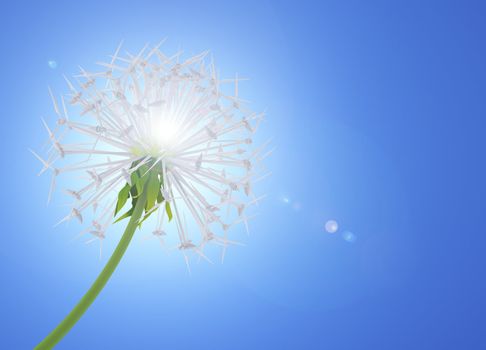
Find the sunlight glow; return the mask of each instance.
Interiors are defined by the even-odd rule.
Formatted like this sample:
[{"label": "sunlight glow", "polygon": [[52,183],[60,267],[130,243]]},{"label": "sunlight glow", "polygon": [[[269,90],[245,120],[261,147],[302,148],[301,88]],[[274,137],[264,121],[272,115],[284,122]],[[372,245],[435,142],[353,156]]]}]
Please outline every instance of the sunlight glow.
[{"label": "sunlight glow", "polygon": [[174,147],[177,142],[178,138],[177,137],[179,133],[179,127],[176,122],[172,121],[167,118],[157,118],[152,121],[152,129],[151,131],[152,143],[157,146],[163,150],[170,150]]}]

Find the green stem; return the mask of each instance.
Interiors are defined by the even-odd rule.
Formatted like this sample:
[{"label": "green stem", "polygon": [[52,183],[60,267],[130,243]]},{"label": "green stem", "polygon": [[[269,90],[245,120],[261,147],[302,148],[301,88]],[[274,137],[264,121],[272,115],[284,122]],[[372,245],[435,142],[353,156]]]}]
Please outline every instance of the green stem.
[{"label": "green stem", "polygon": [[134,234],[143,211],[146,200],[146,191],[142,191],[142,193],[136,204],[130,220],[121,239],[109,260],[104,268],[90,288],[78,303],[57,327],[41,342],[34,348],[37,350],[51,349],[65,336],[81,317],[93,302],[104,287],[116,268],[125,252]]}]

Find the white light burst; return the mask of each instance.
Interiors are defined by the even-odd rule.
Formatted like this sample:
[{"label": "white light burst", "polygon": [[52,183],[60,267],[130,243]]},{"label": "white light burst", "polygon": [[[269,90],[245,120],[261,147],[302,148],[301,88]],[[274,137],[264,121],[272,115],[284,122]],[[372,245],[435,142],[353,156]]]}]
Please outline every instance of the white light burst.
[{"label": "white light burst", "polygon": [[160,44],[152,48],[146,46],[137,54],[120,55],[121,44],[107,63],[99,63],[103,71],[94,73],[81,69],[81,73],[74,77],[76,84],[66,78],[70,92],[57,99],[49,89],[58,121],[53,129],[43,120],[50,140],[44,158],[31,151],[44,164],[41,173],[52,171],[52,181],[48,197],[50,201],[58,175],[71,172],[86,182],[81,187],[64,190],[73,200],[71,212],[59,222],[77,219],[81,222],[89,216],[92,224],[82,233],[91,234],[93,239],[103,240],[111,224],[118,219],[114,216],[131,196],[133,201],[136,197],[136,182],[154,175],[153,182],[147,181],[148,186],[154,185],[155,196],[145,208],[145,218],[156,212],[158,216],[153,235],[164,242],[169,223],[174,226],[178,236],[178,247],[188,262],[187,251],[192,251],[207,260],[204,250],[208,242],[222,247],[222,259],[228,245],[238,243],[228,239],[228,230],[233,224],[248,222],[247,208],[261,200],[252,193],[252,184],[265,176],[261,174],[261,162],[270,152],[264,151],[265,145],[253,148],[253,136],[264,116],[247,109],[247,102],[241,99],[238,93],[239,78],[221,80],[212,62],[208,62],[208,51],[182,61],[182,52],[167,56],[159,50]]}]

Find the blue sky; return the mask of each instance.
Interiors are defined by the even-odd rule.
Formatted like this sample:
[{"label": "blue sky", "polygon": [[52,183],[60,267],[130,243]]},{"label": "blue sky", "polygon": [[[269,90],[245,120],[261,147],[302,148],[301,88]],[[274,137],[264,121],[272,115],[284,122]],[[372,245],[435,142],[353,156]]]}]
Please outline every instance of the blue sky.
[{"label": "blue sky", "polygon": [[[98,247],[71,240],[80,231],[80,226],[52,227],[65,212],[60,195],[49,208],[45,204],[50,178],[36,176],[39,164],[26,149],[40,147],[46,136],[39,117],[53,118],[47,85],[60,92],[65,91],[62,74],[70,75],[107,57],[123,38],[127,49],[134,51],[168,37],[163,49],[173,53],[181,47],[188,55],[210,48],[222,75],[231,77],[235,72],[252,79],[241,86],[241,95],[252,101],[253,110],[266,110],[268,117],[258,136],[260,142],[272,137],[276,150],[267,164],[274,174],[258,188],[267,195],[244,246],[229,250],[224,265],[198,264],[188,276],[183,259],[177,254],[165,255],[154,242],[133,241],[114,276],[96,302],[60,345],[59,349],[390,349],[478,349],[486,346],[482,333],[485,322],[484,246],[486,242],[485,197],[486,90],[485,5],[479,1],[352,1],[293,2],[251,1],[237,2],[85,1],[74,3],[50,2],[3,2],[0,7],[2,138],[2,180],[0,266],[0,324],[3,349],[29,349],[42,339],[73,306],[96,277],[108,258],[98,259]],[[332,218],[340,224],[338,233],[326,233],[324,223]],[[105,248],[108,253],[117,242],[112,236]],[[354,242],[345,239],[351,231]]]}]

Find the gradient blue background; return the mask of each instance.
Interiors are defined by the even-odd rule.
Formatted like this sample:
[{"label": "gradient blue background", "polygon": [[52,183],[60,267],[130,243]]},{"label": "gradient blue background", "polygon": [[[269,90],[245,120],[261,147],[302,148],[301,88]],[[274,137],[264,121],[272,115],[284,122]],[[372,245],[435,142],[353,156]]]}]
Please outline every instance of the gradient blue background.
[{"label": "gradient blue background", "polygon": [[[268,118],[258,135],[260,142],[272,136],[277,150],[267,163],[274,176],[259,186],[268,196],[252,225],[246,247],[230,249],[223,265],[196,264],[190,277],[179,254],[165,255],[156,243],[135,239],[114,276],[96,302],[58,348],[63,349],[484,349],[486,316],[485,250],[486,50],[486,9],[482,1],[360,1],[286,2],[140,1],[10,2],[0,4],[1,187],[0,294],[0,349],[30,349],[60,321],[96,278],[117,238],[108,239],[103,260],[98,260],[98,246],[69,241],[81,230],[77,225],[52,229],[52,225],[66,212],[59,197],[49,208],[45,205],[50,177],[35,177],[40,165],[26,149],[39,148],[46,137],[39,118],[43,116],[54,122],[46,85],[60,92],[67,91],[60,75],[78,73],[77,64],[89,68],[112,53],[122,38],[132,52],[168,36],[164,49],[173,53],[180,47],[190,54],[211,48],[222,76],[232,77],[235,72],[252,79],[242,85],[242,95],[251,100],[253,110],[267,109]],[[324,222],[335,218],[340,224],[339,234],[325,233]],[[358,237],[355,243],[346,242],[340,234],[347,229]],[[49,68],[47,61],[56,60],[57,69]]]}]

